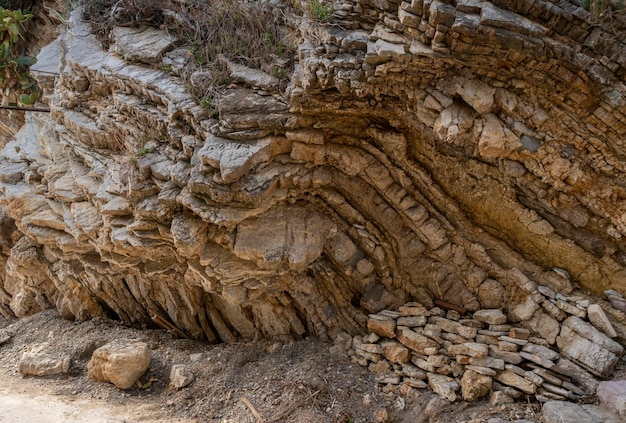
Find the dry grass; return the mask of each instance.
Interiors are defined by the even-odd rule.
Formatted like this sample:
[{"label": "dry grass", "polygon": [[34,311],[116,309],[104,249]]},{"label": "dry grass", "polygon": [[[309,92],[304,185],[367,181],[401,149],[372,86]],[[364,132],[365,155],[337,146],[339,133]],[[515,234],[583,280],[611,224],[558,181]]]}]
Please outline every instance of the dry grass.
[{"label": "dry grass", "polygon": [[[281,80],[283,89],[290,76],[296,51],[295,42],[287,41],[282,9],[256,1],[216,0],[86,0],[84,18],[92,23],[95,33],[106,49],[109,44],[109,33],[114,25],[148,25],[164,28],[178,40],[178,45],[186,48],[191,52],[192,61],[182,75],[199,102],[214,98],[224,86],[229,83],[227,71],[221,57],[271,74]],[[209,71],[213,77],[196,87],[190,83],[191,74],[198,71]]]}]

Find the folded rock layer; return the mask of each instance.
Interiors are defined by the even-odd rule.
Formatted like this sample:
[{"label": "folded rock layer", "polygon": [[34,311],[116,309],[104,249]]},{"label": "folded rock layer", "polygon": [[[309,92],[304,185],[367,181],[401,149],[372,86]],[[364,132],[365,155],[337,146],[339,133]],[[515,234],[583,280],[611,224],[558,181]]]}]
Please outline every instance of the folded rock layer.
[{"label": "folded rock layer", "polygon": [[[55,66],[59,73],[45,93],[52,114],[28,113],[25,124],[4,147],[0,167],[0,203],[2,207],[2,264],[6,270],[0,282],[0,313],[21,316],[54,306],[65,316],[80,319],[106,315],[134,325],[170,324],[191,338],[229,342],[243,338],[314,335],[334,338],[341,330],[353,334],[365,331],[368,315],[415,300],[430,307],[436,299],[470,311],[499,308],[553,345],[565,316],[555,295],[570,294],[575,286],[597,293],[609,288],[626,292],[626,192],[621,176],[624,172],[626,32],[619,22],[601,26],[576,1],[386,1],[346,0],[335,4],[332,23],[319,22],[307,12],[291,22],[301,41],[294,73],[286,92],[279,92],[272,76],[231,63],[236,82],[215,103],[219,116],[196,103],[184,82],[158,64],[183,55],[154,28],[114,29],[110,51],[104,51],[78,10],[72,14],[66,31],[40,54],[40,65]],[[618,336],[624,339],[623,314],[608,308]],[[34,73],[50,85],[50,76]]]}]

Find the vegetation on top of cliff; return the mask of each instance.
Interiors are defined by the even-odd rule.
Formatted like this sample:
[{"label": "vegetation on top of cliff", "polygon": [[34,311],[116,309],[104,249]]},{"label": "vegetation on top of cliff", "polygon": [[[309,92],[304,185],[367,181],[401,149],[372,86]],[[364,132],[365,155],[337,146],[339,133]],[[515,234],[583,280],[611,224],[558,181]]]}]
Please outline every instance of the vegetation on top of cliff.
[{"label": "vegetation on top of cliff", "polygon": [[[22,54],[24,48],[23,43],[26,23],[34,16],[30,13],[24,12],[20,9],[7,9],[0,5],[0,94],[3,106],[14,102],[20,105],[33,105],[40,95],[40,90],[36,82],[30,74],[29,67],[36,62],[34,58]],[[13,2],[3,1],[2,5],[11,5],[25,2]]]},{"label": "vegetation on top of cliff", "polygon": [[0,7],[7,9],[12,9],[29,10],[33,7],[37,0],[0,0]]},{"label": "vegetation on top of cliff", "polygon": [[623,0],[582,0],[582,5],[586,10],[590,12],[591,18],[591,22],[596,25],[611,25],[614,33],[616,29],[614,24],[626,25],[626,6]]},{"label": "vegetation on top of cliff", "polygon": [[[284,9],[261,2],[240,2],[236,0],[206,0],[186,1],[174,0],[158,1],[150,0],[86,0],[84,18],[92,23],[96,35],[106,49],[110,42],[109,34],[114,26],[133,26],[148,25],[162,28],[177,39],[179,47],[186,47],[192,58],[181,74],[199,102],[216,96],[219,91],[230,82],[225,60],[262,70],[278,78],[285,88],[292,70],[296,44],[287,40],[284,22]],[[206,71],[211,77],[202,79],[202,83],[191,83],[191,75],[199,71]]]}]

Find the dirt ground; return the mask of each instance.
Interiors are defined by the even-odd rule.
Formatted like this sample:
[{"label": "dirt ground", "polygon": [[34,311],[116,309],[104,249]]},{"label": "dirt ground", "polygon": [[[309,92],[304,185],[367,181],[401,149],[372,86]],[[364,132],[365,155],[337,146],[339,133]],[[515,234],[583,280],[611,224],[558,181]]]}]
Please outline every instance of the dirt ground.
[{"label": "dirt ground", "polygon": [[[113,321],[101,319],[78,323],[61,319],[54,310],[50,310],[16,321],[8,321],[0,317],[0,340],[3,334],[13,335],[11,340],[0,346],[0,423],[33,421],[54,423],[61,422],[210,422],[233,423],[307,422],[350,423],[383,422],[462,422],[473,423],[486,422],[491,418],[540,420],[540,405],[529,401],[493,408],[485,401],[471,404],[460,402],[452,404],[437,397],[429,390],[413,390],[403,397],[398,389],[376,384],[374,375],[350,360],[347,355],[329,352],[331,345],[315,339],[272,341],[214,345],[179,339],[164,330],[137,330]],[[87,377],[87,364],[94,349],[116,338],[136,338],[148,343],[152,351],[151,367],[141,380],[145,389],[137,387],[122,392],[110,384],[91,381]],[[21,376],[18,371],[19,359],[30,345],[47,341],[54,351],[70,354],[72,358],[70,374],[39,378]],[[187,364],[197,378],[190,386],[177,391],[168,388],[170,368],[176,364]],[[21,416],[19,410],[30,410],[31,414]]]}]

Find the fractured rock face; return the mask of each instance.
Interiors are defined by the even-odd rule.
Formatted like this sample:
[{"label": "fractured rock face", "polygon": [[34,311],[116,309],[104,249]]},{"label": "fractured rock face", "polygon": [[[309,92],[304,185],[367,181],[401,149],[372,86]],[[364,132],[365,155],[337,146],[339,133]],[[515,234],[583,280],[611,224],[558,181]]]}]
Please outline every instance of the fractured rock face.
[{"label": "fractured rock face", "polygon": [[570,316],[563,324],[560,335],[557,339],[557,344],[562,353],[580,363],[592,373],[601,377],[608,377],[612,370],[623,353],[625,349],[619,344],[612,340],[589,324],[574,316]]},{"label": "fractured rock face", "polygon": [[[562,345],[563,355],[586,378],[589,371],[606,376],[620,351],[569,318],[585,319],[623,344],[623,320],[571,295],[575,285],[597,292],[615,288],[609,299],[618,311],[624,304],[626,261],[622,139],[626,131],[623,45],[600,42],[613,37],[604,26],[591,25],[589,13],[574,3],[467,2],[371,2],[356,0],[342,10],[342,21],[332,30],[315,22],[288,22],[282,30],[302,39],[286,91],[266,71],[226,62],[233,83],[211,103],[215,110],[202,109],[183,80],[160,69],[169,65],[180,76],[190,60],[160,28],[114,28],[110,51],[103,50],[77,9],[68,20],[69,29],[40,54],[39,69],[59,73],[58,79],[35,73],[45,88],[50,115],[27,113],[24,126],[3,146],[0,161],[1,266],[0,314],[23,316],[54,306],[67,318],[85,319],[107,315],[136,326],[161,325],[182,336],[219,342],[279,336],[332,338],[343,332],[354,335],[369,327],[379,335],[403,343],[401,349],[388,347],[388,356],[405,366],[407,357],[422,372],[436,368],[452,376],[467,364],[489,375],[487,359],[516,366],[527,363],[555,372],[556,360],[529,351],[501,325],[513,323],[548,345]],[[435,299],[456,307],[431,316],[406,301],[419,301],[430,308]],[[358,352],[367,365],[389,359],[370,345]],[[190,69],[192,83],[211,83],[215,74],[206,69]],[[481,310],[470,323],[467,314]],[[596,357],[609,364],[598,368]],[[385,308],[401,314],[380,314]]]}]

